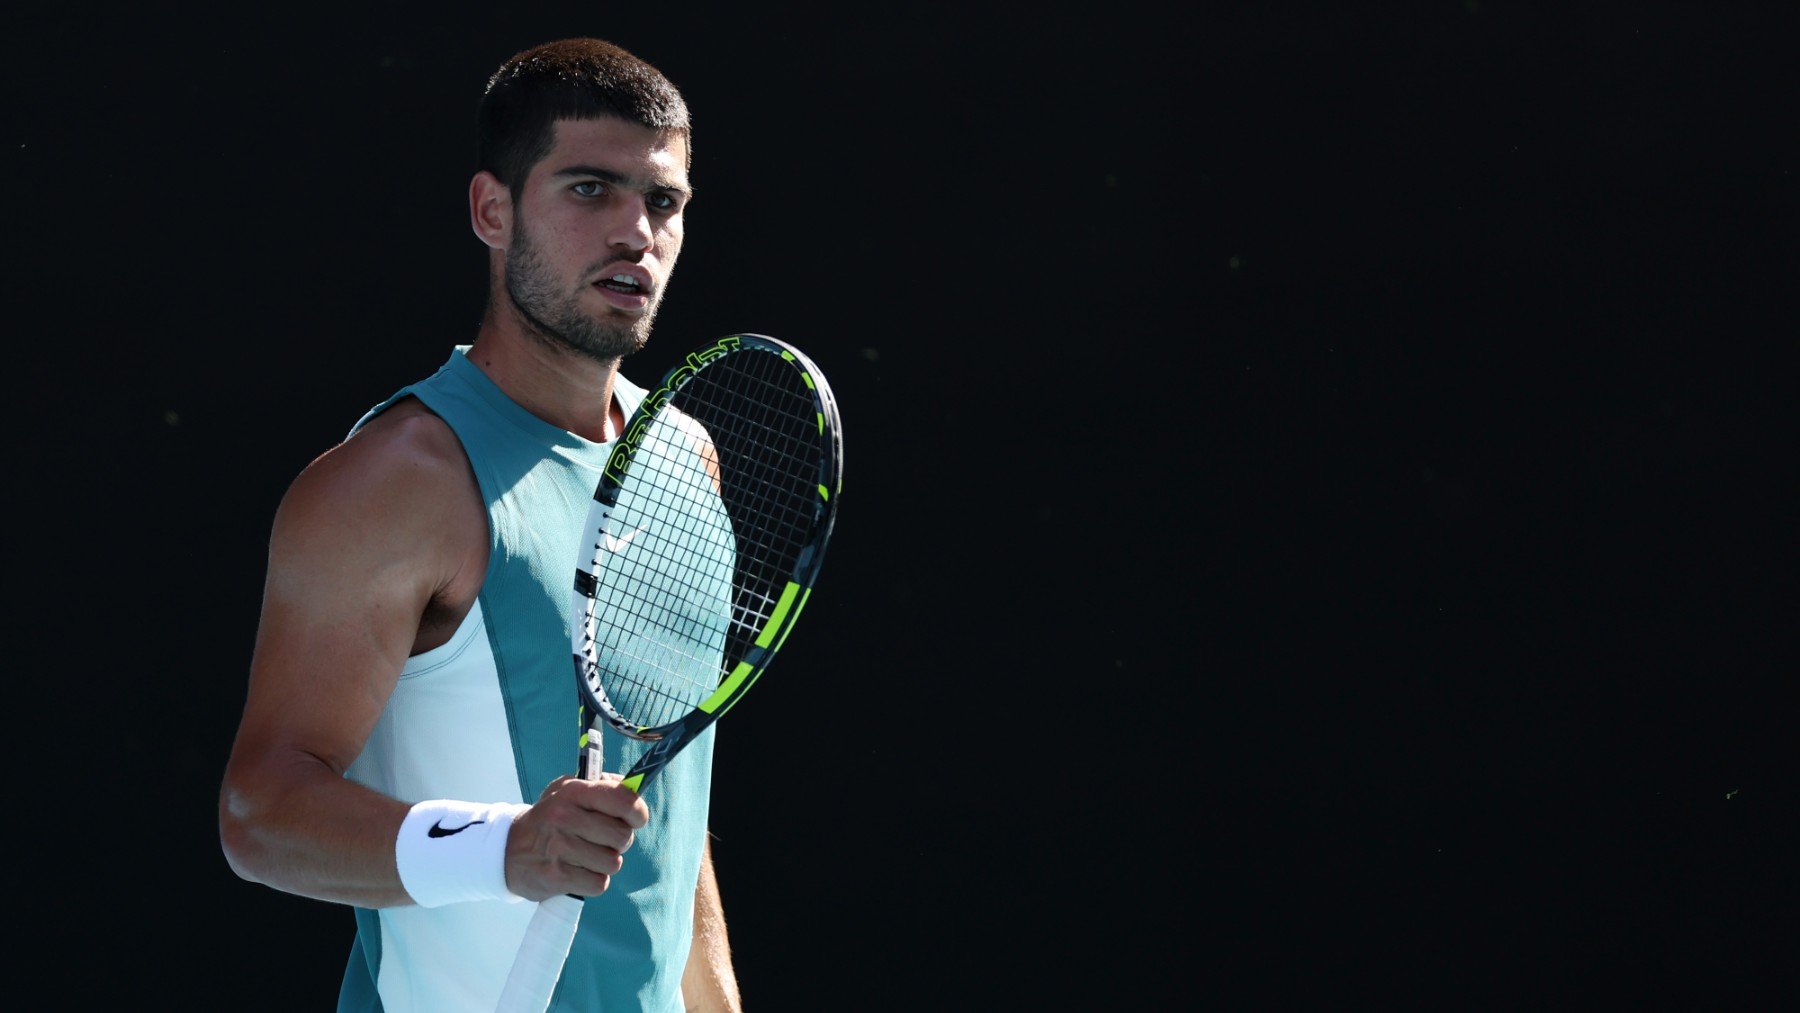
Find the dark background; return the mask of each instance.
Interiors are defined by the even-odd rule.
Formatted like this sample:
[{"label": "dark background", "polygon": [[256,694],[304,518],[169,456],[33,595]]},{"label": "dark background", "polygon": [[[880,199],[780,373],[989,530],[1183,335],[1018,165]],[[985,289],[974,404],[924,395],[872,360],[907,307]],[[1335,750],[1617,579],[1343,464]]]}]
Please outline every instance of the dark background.
[{"label": "dark background", "polygon": [[1237,5],[1184,14],[1148,4],[750,7],[703,13],[591,4],[298,6],[185,15],[63,4],[7,28],[12,428],[14,743],[10,790],[28,821],[19,875],[55,982],[86,1002],[190,995],[193,1008],[330,1009],[353,926],[348,911],[238,882],[219,853],[213,802],[243,694],[271,514],[289,479],[372,405],[474,336],[486,262],[465,218],[474,105],[486,76],[510,53],[556,36],[598,34],[646,56],[684,89],[697,120],[689,240],[651,345],[626,371],[648,383],[687,348],[739,330],[775,334],[805,348],[833,381],[845,415],[847,472],[838,532],[806,621],[720,742],[713,830],[739,973],[750,1009],[1163,1008],[1322,1001],[1490,1005],[1632,988],[1682,1008],[1792,996],[1793,716],[1794,543],[1795,7],[1792,3]]}]

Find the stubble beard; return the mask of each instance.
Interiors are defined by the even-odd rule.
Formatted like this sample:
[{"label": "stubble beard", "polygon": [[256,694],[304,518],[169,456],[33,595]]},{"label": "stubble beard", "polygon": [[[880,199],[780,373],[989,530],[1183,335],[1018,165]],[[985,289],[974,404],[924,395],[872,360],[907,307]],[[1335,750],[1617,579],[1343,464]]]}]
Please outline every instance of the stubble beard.
[{"label": "stubble beard", "polygon": [[581,307],[579,292],[565,292],[530,237],[521,217],[515,217],[514,240],[505,254],[505,289],[528,334],[554,348],[573,352],[607,365],[644,348],[658,303],[653,302],[643,314],[634,318],[599,319]]}]

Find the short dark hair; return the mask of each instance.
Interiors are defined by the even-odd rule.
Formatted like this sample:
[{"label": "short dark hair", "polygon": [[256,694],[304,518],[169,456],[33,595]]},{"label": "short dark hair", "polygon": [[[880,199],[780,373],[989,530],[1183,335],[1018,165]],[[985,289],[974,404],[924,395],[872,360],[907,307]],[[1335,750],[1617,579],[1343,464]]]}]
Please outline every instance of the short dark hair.
[{"label": "short dark hair", "polygon": [[555,121],[563,119],[583,120],[611,116],[657,130],[676,131],[689,140],[691,156],[691,128],[687,104],[678,90],[656,67],[613,43],[593,38],[572,38],[549,42],[521,51],[505,61],[489,80],[477,111],[478,152],[477,170],[490,172],[512,191],[525,181],[531,168],[553,149]]}]

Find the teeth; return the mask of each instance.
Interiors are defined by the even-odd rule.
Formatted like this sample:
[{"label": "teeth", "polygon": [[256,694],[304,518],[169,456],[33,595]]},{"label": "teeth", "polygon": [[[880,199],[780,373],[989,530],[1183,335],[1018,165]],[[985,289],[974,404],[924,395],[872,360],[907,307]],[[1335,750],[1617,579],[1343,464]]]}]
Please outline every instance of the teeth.
[{"label": "teeth", "polygon": [[625,274],[615,274],[608,280],[634,286],[638,285],[636,279],[629,275]]}]

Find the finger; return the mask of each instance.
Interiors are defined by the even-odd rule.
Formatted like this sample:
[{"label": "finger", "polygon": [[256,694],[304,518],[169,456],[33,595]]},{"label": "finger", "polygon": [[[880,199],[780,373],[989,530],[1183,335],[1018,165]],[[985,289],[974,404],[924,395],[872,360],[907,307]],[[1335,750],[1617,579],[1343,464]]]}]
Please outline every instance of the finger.
[{"label": "finger", "polygon": [[615,781],[594,780],[586,782],[572,782],[563,788],[571,799],[584,808],[621,820],[635,829],[648,825],[649,809],[641,796]]},{"label": "finger", "polygon": [[610,885],[610,876],[606,874],[596,873],[589,870],[569,867],[565,879],[565,884],[554,893],[573,894],[585,897],[597,896],[605,892]]},{"label": "finger", "polygon": [[560,868],[568,871],[607,876],[614,875],[622,869],[624,862],[622,853],[612,848],[572,839],[565,842],[557,861]]},{"label": "finger", "polygon": [[584,853],[590,847],[606,848],[621,854],[631,848],[635,841],[635,828],[627,821],[604,812],[585,807],[566,796],[534,807],[528,814],[537,818],[530,821],[529,831],[534,835],[530,841],[520,840],[520,850],[527,850],[552,861],[565,861],[570,847]]},{"label": "finger", "polygon": [[623,852],[632,843],[633,831],[619,822],[568,806],[561,806],[562,813],[555,827],[545,824],[532,844],[509,856],[508,881],[515,893],[537,899],[557,893],[573,893],[585,896],[597,895],[607,889],[609,878],[623,867]]}]

